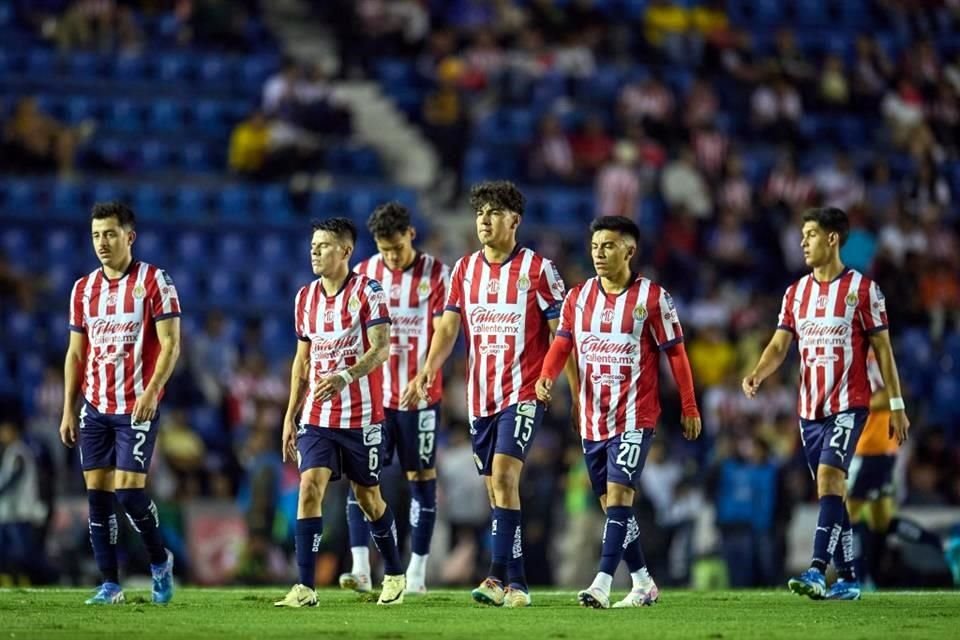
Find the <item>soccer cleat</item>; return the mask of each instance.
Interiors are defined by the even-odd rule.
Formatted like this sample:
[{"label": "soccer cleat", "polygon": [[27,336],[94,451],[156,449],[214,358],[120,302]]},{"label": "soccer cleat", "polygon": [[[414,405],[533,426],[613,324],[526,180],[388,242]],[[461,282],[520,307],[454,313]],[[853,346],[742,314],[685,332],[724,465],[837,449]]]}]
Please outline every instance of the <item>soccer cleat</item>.
[{"label": "soccer cleat", "polygon": [[318,605],[316,592],[312,589],[302,584],[295,584],[283,599],[274,603],[275,607],[301,608],[304,607],[314,607]]},{"label": "soccer cleat", "polygon": [[791,578],[788,582],[788,586],[791,591],[799,595],[804,595],[816,600],[823,599],[826,594],[826,585],[824,575],[816,569],[810,568],[798,577]]},{"label": "soccer cleat", "polygon": [[377,602],[378,605],[398,605],[403,603],[406,580],[405,575],[385,575],[384,578],[381,592]]},{"label": "soccer cleat", "polygon": [[837,580],[830,588],[827,592],[825,598],[829,600],[861,600],[861,587],[859,581],[855,581]]},{"label": "soccer cleat", "polygon": [[476,588],[472,590],[471,595],[474,601],[481,604],[489,605],[498,607],[504,605],[505,591],[500,581],[488,577]]},{"label": "soccer cleat", "polygon": [[85,604],[89,605],[112,604],[125,604],[125,599],[124,594],[119,584],[108,582],[104,582],[97,590],[94,595],[86,600]]},{"label": "soccer cleat", "polygon": [[419,597],[427,595],[427,588],[423,582],[412,582],[408,577],[405,590],[405,595]]},{"label": "soccer cleat", "polygon": [[161,565],[151,565],[152,583],[152,602],[156,604],[166,604],[170,602],[174,594],[173,568],[174,564],[174,557],[171,551],[166,550],[167,557],[166,561]]},{"label": "soccer cleat", "polygon": [[613,604],[611,608],[626,608],[647,606],[651,606],[659,601],[659,589],[654,583],[651,588],[634,587],[623,599]]},{"label": "soccer cleat", "polygon": [[521,608],[530,606],[532,602],[531,596],[525,590],[508,586],[504,592],[503,606],[510,608]]},{"label": "soccer cleat", "polygon": [[602,609],[610,608],[609,594],[596,587],[591,586],[590,588],[580,591],[577,596],[578,601],[581,606],[589,608]]},{"label": "soccer cleat", "polygon": [[344,573],[339,576],[339,584],[341,588],[355,591],[359,593],[368,593],[372,591],[372,586],[370,576],[364,574]]},{"label": "soccer cleat", "polygon": [[949,540],[944,551],[944,556],[951,573],[953,581],[954,587],[960,587],[960,536],[952,536]]}]

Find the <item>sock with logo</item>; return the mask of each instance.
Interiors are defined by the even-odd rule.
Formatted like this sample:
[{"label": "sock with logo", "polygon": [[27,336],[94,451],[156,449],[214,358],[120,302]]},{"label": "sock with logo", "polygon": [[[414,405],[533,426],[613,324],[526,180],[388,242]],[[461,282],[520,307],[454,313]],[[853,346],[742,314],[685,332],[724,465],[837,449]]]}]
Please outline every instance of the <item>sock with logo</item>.
[{"label": "sock with logo", "polygon": [[411,557],[407,572],[408,578],[420,582],[424,581],[427,560],[436,519],[436,479],[411,482],[410,525],[412,530],[411,537]]},{"label": "sock with logo", "polygon": [[491,576],[504,581],[507,585],[526,591],[527,587],[523,560],[522,541],[521,510],[495,507],[493,514],[494,521],[493,556],[491,566]]},{"label": "sock with logo", "polygon": [[127,513],[128,519],[136,531],[140,534],[148,553],[151,565],[162,565],[166,563],[167,556],[159,526],[159,519],[156,505],[147,495],[143,488],[136,489],[118,489],[116,493],[117,499]]},{"label": "sock with logo", "polygon": [[845,509],[842,496],[837,495],[825,495],[819,499],[820,506],[818,522],[815,533],[813,555],[810,567],[825,573],[826,568],[835,552],[841,536],[842,525]]},{"label": "sock with logo", "polygon": [[395,520],[389,505],[387,505],[383,514],[379,519],[370,523],[373,540],[384,560],[384,575],[404,575],[398,548]]},{"label": "sock with logo", "polygon": [[90,539],[94,554],[95,561],[102,576],[103,582],[118,583],[118,564],[116,552],[118,525],[114,505],[114,493],[100,490],[88,490],[89,513],[88,522]]},{"label": "sock with logo", "polygon": [[309,588],[314,589],[315,585],[316,559],[319,553],[322,540],[323,526],[323,517],[313,517],[311,518],[301,518],[296,521],[295,543],[296,549],[296,558],[299,574],[299,582]]},{"label": "sock with logo", "polygon": [[624,554],[624,544],[627,538],[629,523],[632,517],[632,508],[627,506],[608,506],[606,522],[604,527],[601,558],[598,572],[613,576]]},{"label": "sock with logo", "polygon": [[639,524],[632,514],[627,523],[627,530],[623,550],[623,560],[631,576],[632,588],[650,588],[652,581],[646,565],[639,534]]},{"label": "sock with logo", "polygon": [[839,544],[835,554],[834,562],[839,578],[845,581],[856,581],[858,573],[857,568],[857,558],[854,545],[854,533],[849,518],[849,514],[845,507],[843,514],[843,518],[841,524],[841,535]]}]

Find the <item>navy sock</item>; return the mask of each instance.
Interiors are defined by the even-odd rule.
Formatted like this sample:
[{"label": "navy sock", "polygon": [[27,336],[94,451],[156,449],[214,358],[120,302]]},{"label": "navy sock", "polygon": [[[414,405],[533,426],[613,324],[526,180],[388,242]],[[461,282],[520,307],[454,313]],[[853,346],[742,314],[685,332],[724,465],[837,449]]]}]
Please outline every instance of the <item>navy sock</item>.
[{"label": "navy sock", "polygon": [[350,487],[346,504],[346,515],[348,527],[348,535],[350,547],[367,547],[370,539],[370,527],[357,501],[352,487]]},{"label": "navy sock", "polygon": [[395,520],[389,505],[387,505],[383,515],[377,520],[370,523],[373,540],[384,560],[384,571],[386,575],[402,575],[404,572],[400,561]]},{"label": "navy sock", "polygon": [[322,517],[302,518],[297,520],[295,536],[296,558],[299,574],[299,583],[313,589],[315,586],[316,557],[319,553],[322,540],[323,521]]},{"label": "navy sock", "polygon": [[509,585],[526,590],[527,586],[523,561],[522,544],[521,510],[495,507],[493,514],[494,523],[493,528],[493,561],[491,565],[491,576],[501,580],[506,576],[505,582]]},{"label": "navy sock", "polygon": [[607,506],[607,516],[604,528],[600,563],[599,568],[600,572],[613,576],[623,556],[625,540],[627,536],[628,524],[631,517],[632,508],[625,506]]},{"label": "navy sock", "polygon": [[942,552],[942,543],[939,536],[922,527],[918,522],[901,517],[895,517],[891,521],[887,531],[887,535],[893,535],[905,541],[932,547],[938,551]]},{"label": "navy sock", "polygon": [[432,538],[436,517],[436,479],[411,482],[410,524],[412,529],[411,542],[411,552],[420,555],[428,555]]},{"label": "navy sock", "polygon": [[89,513],[88,522],[90,539],[94,554],[95,561],[104,582],[118,583],[118,564],[116,552],[118,525],[114,505],[114,493],[100,490],[88,490]]},{"label": "navy sock", "polygon": [[835,552],[836,555],[834,563],[840,578],[846,581],[856,581],[858,572],[856,566],[857,562],[857,558],[854,547],[854,539],[853,530],[850,523],[848,510],[844,509],[841,525],[841,533],[840,542]]},{"label": "navy sock", "polygon": [[488,576],[504,583],[506,575],[506,567],[510,554],[510,535],[505,522],[503,522],[500,508],[494,507],[493,509],[491,523],[491,563]]},{"label": "navy sock", "polygon": [[818,569],[821,573],[825,573],[828,564],[833,556],[840,539],[842,525],[845,509],[842,497],[838,495],[827,495],[820,498],[819,502],[820,506],[819,516],[814,539],[814,550],[810,568]]},{"label": "navy sock", "polygon": [[117,498],[123,507],[132,526],[141,536],[149,556],[151,565],[161,565],[167,562],[167,555],[159,528],[159,519],[155,503],[148,497],[144,488],[136,489],[117,489],[116,494]]},{"label": "navy sock", "polygon": [[646,567],[645,559],[639,537],[639,526],[635,516],[631,515],[627,524],[627,529],[623,552],[623,559],[630,573],[633,573]]}]

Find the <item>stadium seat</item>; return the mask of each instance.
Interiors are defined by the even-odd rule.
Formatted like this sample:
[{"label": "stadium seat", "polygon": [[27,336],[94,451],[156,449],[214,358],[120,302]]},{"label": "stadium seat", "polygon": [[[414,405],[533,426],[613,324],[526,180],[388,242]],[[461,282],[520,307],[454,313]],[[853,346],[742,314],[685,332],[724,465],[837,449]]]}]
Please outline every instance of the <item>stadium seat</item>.
[{"label": "stadium seat", "polygon": [[200,100],[192,110],[192,118],[193,125],[196,129],[204,131],[212,135],[218,135],[224,133],[227,129],[225,120],[226,115],[220,102],[213,100]]},{"label": "stadium seat", "polygon": [[255,217],[268,221],[285,221],[290,219],[293,213],[287,190],[283,185],[267,185],[257,190],[254,195],[255,199],[254,210]]},{"label": "stadium seat", "polygon": [[113,58],[112,75],[115,79],[123,81],[136,81],[144,78],[146,66],[144,56],[139,55],[119,55]]},{"label": "stadium seat", "polygon": [[231,231],[219,236],[217,240],[218,254],[218,258],[220,262],[220,266],[226,269],[239,269],[243,270],[248,268],[249,250],[245,235],[239,232]]},{"label": "stadium seat", "polygon": [[348,214],[359,227],[363,227],[376,206],[380,204],[382,199],[380,195],[367,189],[353,191],[347,196],[348,206]]},{"label": "stadium seat", "polygon": [[251,214],[250,210],[251,202],[251,196],[250,189],[242,185],[228,185],[220,190],[217,196],[217,212],[220,217],[236,221],[247,222],[251,221]]},{"label": "stadium seat", "polygon": [[34,77],[46,77],[52,75],[56,66],[56,58],[54,53],[46,49],[33,49],[27,55],[27,72]]},{"label": "stadium seat", "polygon": [[156,67],[156,75],[159,80],[170,82],[175,82],[185,80],[192,72],[191,59],[188,55],[177,53],[168,53],[162,55],[155,61]]},{"label": "stadium seat", "polygon": [[9,215],[16,216],[26,216],[33,213],[35,203],[37,199],[37,194],[35,189],[33,183],[20,180],[14,180],[7,183],[6,196],[4,204],[4,208]]},{"label": "stadium seat", "polygon": [[195,231],[186,231],[178,235],[176,242],[177,257],[182,261],[188,264],[204,261],[208,258],[210,250],[203,234]]},{"label": "stadium seat", "polygon": [[53,186],[51,208],[55,214],[68,215],[77,215],[83,208],[80,190],[74,183],[59,181]]},{"label": "stadium seat", "polygon": [[200,60],[197,70],[198,81],[205,86],[213,86],[217,87],[229,84],[232,78],[232,67],[230,59],[225,56],[218,54],[210,54],[205,56]]},{"label": "stadium seat", "polygon": [[253,300],[261,301],[271,299],[276,299],[278,295],[282,290],[278,281],[273,273],[258,270],[250,274],[248,293]]},{"label": "stadium seat", "polygon": [[203,142],[189,142],[179,147],[179,163],[182,169],[192,172],[205,172],[215,168],[209,153],[207,144]]},{"label": "stadium seat", "polygon": [[[163,233],[150,229],[142,229],[138,231],[134,247],[134,254],[140,258],[153,264],[163,267],[167,267],[167,247]],[[137,210],[138,216],[141,212]]]},{"label": "stadium seat", "polygon": [[97,203],[123,200],[125,199],[123,190],[116,185],[104,182],[95,183],[91,192],[93,203]]},{"label": "stadium seat", "polygon": [[121,99],[112,102],[107,113],[107,126],[118,131],[131,132],[139,132],[142,128],[142,118],[141,111],[138,105],[130,100]]},{"label": "stadium seat", "polygon": [[157,100],[152,102],[149,108],[147,122],[149,128],[155,132],[164,133],[176,132],[182,129],[184,123],[182,106],[176,102],[169,100]]},{"label": "stadium seat", "polygon": [[170,146],[162,140],[146,140],[140,145],[139,149],[140,167],[145,170],[152,171],[166,168],[170,166],[172,156]]},{"label": "stadium seat", "polygon": [[222,270],[217,270],[207,274],[207,289],[208,295],[217,300],[218,304],[222,304],[226,306],[239,306],[244,298],[242,288],[238,277],[234,274],[230,272]]},{"label": "stadium seat", "polygon": [[18,256],[27,254],[31,249],[31,244],[30,235],[25,229],[18,227],[11,227],[3,230],[0,236],[0,245],[6,255],[14,259]]},{"label": "stadium seat", "polygon": [[[198,283],[195,272],[188,268],[185,268],[180,262],[175,262],[166,268],[177,290],[178,296],[181,301],[182,308],[199,311],[204,299],[204,295]],[[196,312],[192,311],[183,317],[194,316]],[[158,265],[162,267],[165,265]]]},{"label": "stadium seat", "polygon": [[74,96],[67,99],[65,106],[65,116],[68,122],[72,124],[77,124],[85,120],[96,117],[97,103],[93,100],[84,96]]},{"label": "stadium seat", "polygon": [[73,51],[66,59],[70,76],[74,78],[94,78],[101,74],[104,64],[104,60],[97,54],[87,52]]},{"label": "stadium seat", "polygon": [[166,210],[164,202],[164,194],[162,190],[154,185],[147,184],[136,187],[132,193],[132,200],[133,207],[138,217],[142,217],[146,219],[159,219],[163,218]]},{"label": "stadium seat", "polygon": [[208,210],[208,195],[204,190],[190,186],[184,186],[177,189],[174,198],[175,202],[174,209],[177,217],[184,220],[201,220],[205,218]]}]

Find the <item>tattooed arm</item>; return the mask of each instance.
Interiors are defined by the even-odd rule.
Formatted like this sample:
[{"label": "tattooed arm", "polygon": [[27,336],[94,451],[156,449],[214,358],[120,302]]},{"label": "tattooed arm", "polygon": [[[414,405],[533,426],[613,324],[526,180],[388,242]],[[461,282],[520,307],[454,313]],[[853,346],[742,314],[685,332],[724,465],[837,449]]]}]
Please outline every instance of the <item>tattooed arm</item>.
[{"label": "tattooed arm", "polygon": [[[350,378],[354,380],[365,376],[384,364],[389,356],[390,334],[389,323],[381,322],[367,328],[367,336],[370,342],[370,347],[353,366],[346,370]],[[324,378],[318,383],[314,396],[317,401],[325,401],[340,393],[347,384],[342,372]]]}]

